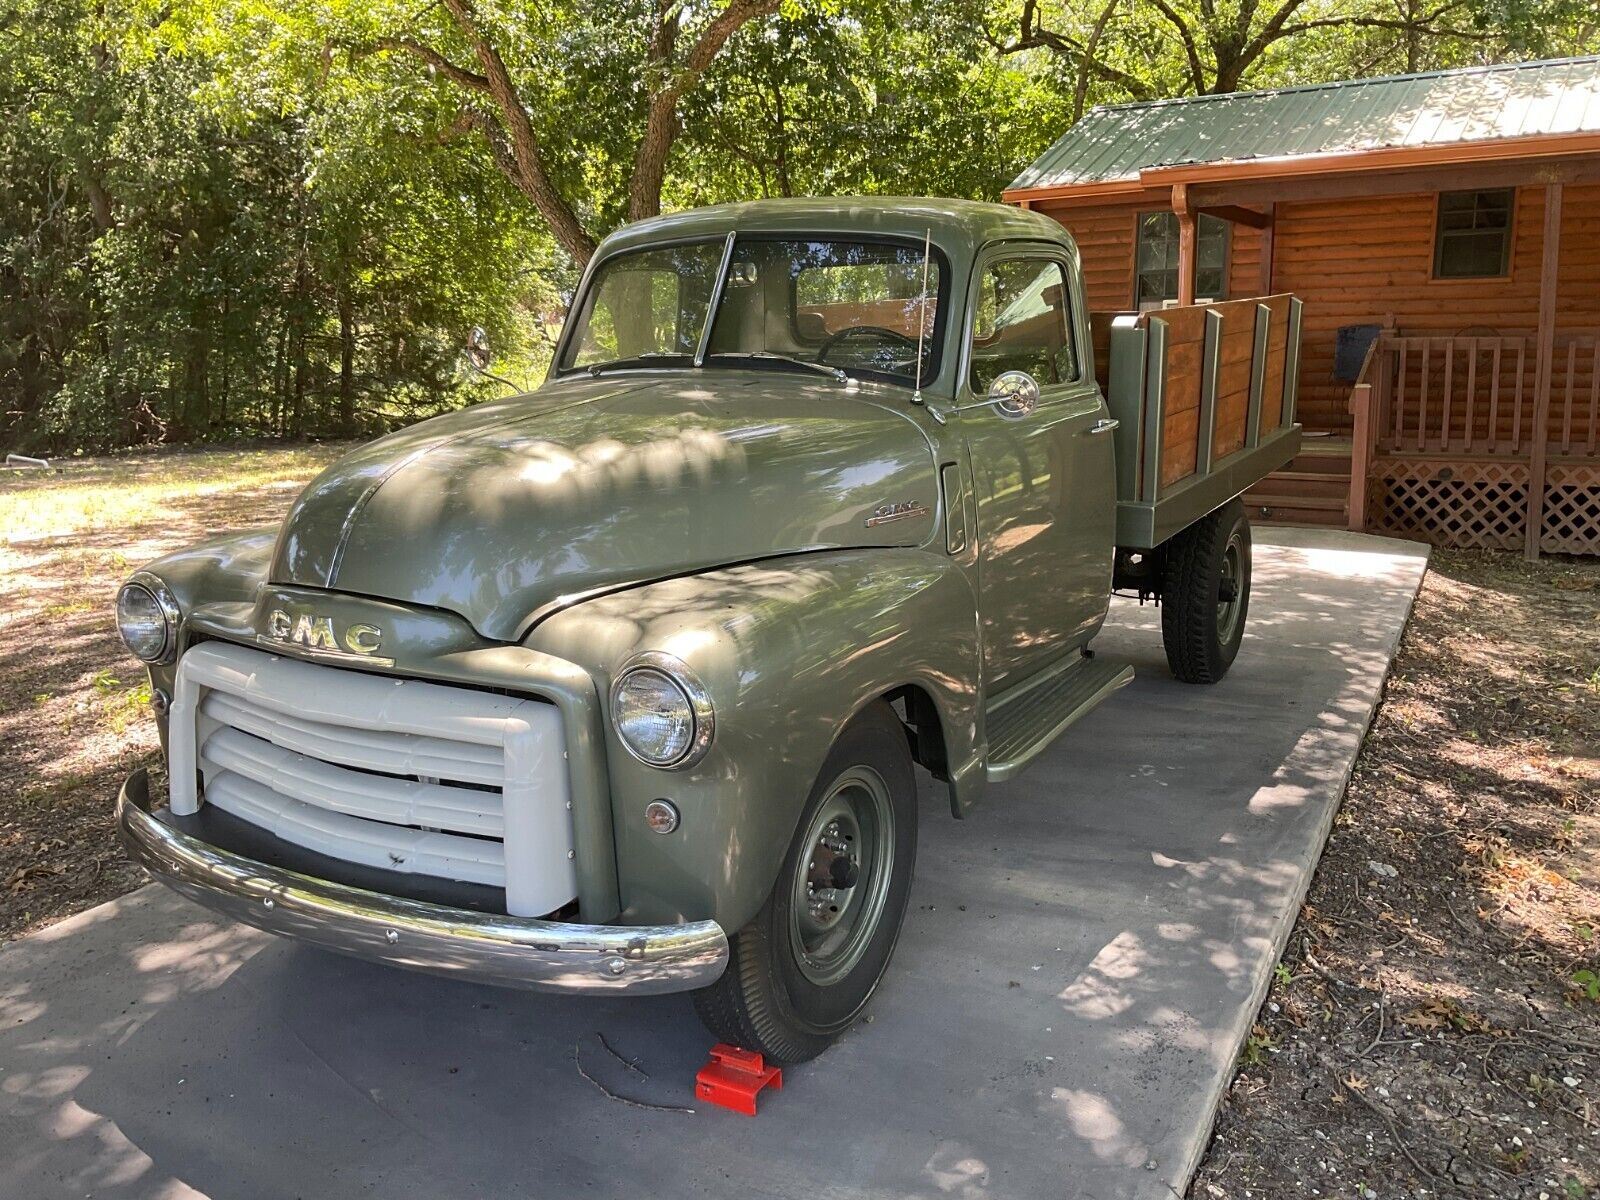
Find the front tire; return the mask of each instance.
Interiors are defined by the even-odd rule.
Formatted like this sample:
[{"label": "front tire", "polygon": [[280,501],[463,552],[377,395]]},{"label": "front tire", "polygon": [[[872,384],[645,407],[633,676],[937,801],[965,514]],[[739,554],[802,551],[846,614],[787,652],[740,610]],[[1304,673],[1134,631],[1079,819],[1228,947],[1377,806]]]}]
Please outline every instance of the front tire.
[{"label": "front tire", "polygon": [[780,1064],[795,1064],[819,1055],[859,1017],[885,973],[899,935],[909,895],[917,841],[917,788],[907,736],[892,707],[880,700],[863,711],[842,731],[818,776],[770,897],[754,919],[730,939],[729,969],[715,984],[694,993],[696,1010],[704,1024],[720,1040],[751,1049]]},{"label": "front tire", "polygon": [[1174,536],[1166,547],[1162,592],[1162,625],[1165,650],[1172,673],[1181,681],[1204,684],[1216,683],[1225,675],[1239,651],[1247,618],[1251,573],[1251,533],[1242,501],[1235,499]]}]

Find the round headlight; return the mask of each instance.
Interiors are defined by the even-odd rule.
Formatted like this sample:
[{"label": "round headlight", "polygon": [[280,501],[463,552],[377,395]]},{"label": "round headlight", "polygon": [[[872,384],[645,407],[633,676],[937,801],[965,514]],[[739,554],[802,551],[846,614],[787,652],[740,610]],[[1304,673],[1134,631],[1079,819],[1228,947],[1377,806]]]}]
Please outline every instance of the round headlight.
[{"label": "round headlight", "polygon": [[137,657],[148,663],[161,663],[169,660],[176,648],[177,632],[177,614],[175,606],[158,581],[134,581],[126,582],[117,595],[117,619],[119,632],[128,649]]},{"label": "round headlight", "polygon": [[699,760],[709,746],[714,728],[711,704],[699,682],[682,663],[668,655],[651,652],[633,659],[618,676],[611,691],[611,713],[614,727],[625,748],[639,760],[655,767],[686,767]]}]

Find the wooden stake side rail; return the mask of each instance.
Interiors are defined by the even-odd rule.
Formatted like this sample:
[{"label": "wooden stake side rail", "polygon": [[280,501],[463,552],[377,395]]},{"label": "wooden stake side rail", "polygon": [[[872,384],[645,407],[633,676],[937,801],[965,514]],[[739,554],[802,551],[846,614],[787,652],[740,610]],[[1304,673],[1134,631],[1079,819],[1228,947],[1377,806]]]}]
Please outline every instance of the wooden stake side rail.
[{"label": "wooden stake side rail", "polygon": [[1111,413],[1117,420],[1118,544],[1151,548],[1291,460],[1300,447],[1295,408],[1299,367],[1301,302],[1285,294],[1260,298],[1156,310],[1140,314],[1095,313],[1092,318],[1097,364]]}]

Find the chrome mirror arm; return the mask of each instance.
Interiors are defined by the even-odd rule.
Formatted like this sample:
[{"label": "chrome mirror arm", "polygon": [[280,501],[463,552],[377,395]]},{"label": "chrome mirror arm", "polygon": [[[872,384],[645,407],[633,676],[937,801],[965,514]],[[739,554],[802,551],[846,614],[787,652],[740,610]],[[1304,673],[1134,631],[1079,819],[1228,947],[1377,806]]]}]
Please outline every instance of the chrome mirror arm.
[{"label": "chrome mirror arm", "polygon": [[938,424],[945,425],[951,415],[995,406],[1003,418],[1014,420],[1028,416],[1037,409],[1040,396],[1039,385],[1029,374],[1019,371],[1007,371],[997,376],[990,386],[988,395],[980,401],[940,409],[930,405],[925,406]]},{"label": "chrome mirror arm", "polygon": [[924,403],[928,411],[940,425],[945,424],[950,416],[961,413],[990,407],[999,403],[998,399],[985,398],[971,403],[940,408]]}]

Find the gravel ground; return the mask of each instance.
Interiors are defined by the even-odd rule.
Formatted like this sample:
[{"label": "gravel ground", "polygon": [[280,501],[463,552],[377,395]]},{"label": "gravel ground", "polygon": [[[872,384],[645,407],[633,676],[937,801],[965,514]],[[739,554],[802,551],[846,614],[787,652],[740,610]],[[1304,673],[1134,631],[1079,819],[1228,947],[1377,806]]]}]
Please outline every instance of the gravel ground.
[{"label": "gravel ground", "polygon": [[1512,555],[1440,551],[1435,555],[1327,849],[1218,1118],[1214,1138],[1189,1195],[1202,1200],[1244,1197],[1522,1197],[1557,1200],[1600,1197],[1600,594],[1600,563],[1568,559],[1529,564]]}]

